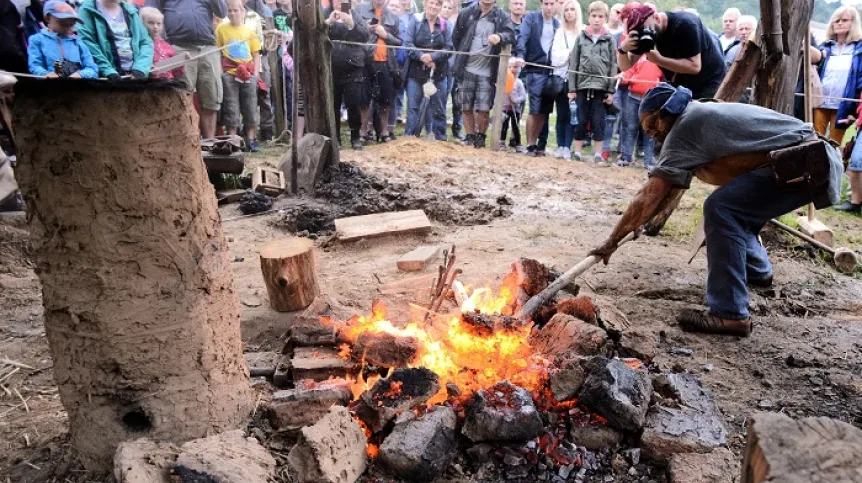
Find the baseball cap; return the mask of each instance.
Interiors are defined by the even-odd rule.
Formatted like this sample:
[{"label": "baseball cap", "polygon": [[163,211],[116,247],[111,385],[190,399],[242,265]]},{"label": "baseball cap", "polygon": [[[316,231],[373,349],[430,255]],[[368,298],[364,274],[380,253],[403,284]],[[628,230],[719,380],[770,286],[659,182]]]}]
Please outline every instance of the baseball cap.
[{"label": "baseball cap", "polygon": [[58,19],[74,19],[80,22],[80,21],[74,8],[65,2],[60,0],[48,0],[43,7],[43,15],[50,15]]}]

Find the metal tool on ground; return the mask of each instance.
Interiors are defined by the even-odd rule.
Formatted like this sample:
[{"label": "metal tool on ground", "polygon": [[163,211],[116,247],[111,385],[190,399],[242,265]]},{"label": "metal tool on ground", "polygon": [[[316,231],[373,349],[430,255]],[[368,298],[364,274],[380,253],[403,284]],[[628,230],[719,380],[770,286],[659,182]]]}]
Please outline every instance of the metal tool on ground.
[{"label": "metal tool on ground", "polygon": [[456,278],[461,273],[460,269],[454,271],[454,266],[456,261],[455,246],[454,244],[450,250],[443,250],[443,265],[438,266],[438,276],[432,288],[432,298],[425,316],[425,322],[429,321],[431,317],[439,308]]},{"label": "metal tool on ground", "polygon": [[[568,270],[562,275],[551,283],[544,290],[532,297],[523,305],[519,309],[514,315],[519,318],[529,318],[542,306],[554,297],[557,293],[568,285],[576,278],[593,266],[601,261],[601,257],[594,255],[590,255]],[[621,246],[631,240],[635,237],[634,233],[630,233],[619,242],[617,246]]]},{"label": "metal tool on ground", "polygon": [[833,255],[833,262],[838,270],[845,273],[849,273],[855,270],[858,265],[858,257],[852,250],[842,247],[835,249],[803,233],[792,228],[777,220],[774,219],[769,222],[779,228]]},{"label": "metal tool on ground", "polygon": [[418,118],[418,122],[415,129],[411,134],[415,136],[419,136],[423,127],[425,124],[426,114],[429,103],[432,96],[437,93],[437,89],[434,83],[434,68],[432,67],[430,71],[429,79],[423,86],[423,94],[424,96],[421,104]]}]

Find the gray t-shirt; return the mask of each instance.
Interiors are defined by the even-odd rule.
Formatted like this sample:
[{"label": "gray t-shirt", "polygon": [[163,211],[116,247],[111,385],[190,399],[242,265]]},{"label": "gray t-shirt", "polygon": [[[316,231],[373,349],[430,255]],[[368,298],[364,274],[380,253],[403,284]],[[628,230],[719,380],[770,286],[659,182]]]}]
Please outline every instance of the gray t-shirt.
[{"label": "gray t-shirt", "polygon": [[[664,142],[650,175],[667,180],[676,187],[689,189],[694,170],[722,157],[746,153],[771,151],[792,146],[815,134],[812,126],[792,117],[762,107],[736,103],[708,103],[692,102],[677,120]],[[829,198],[832,203],[838,203],[843,165],[840,155],[837,150],[829,146],[831,164]]]},{"label": "gray t-shirt", "polygon": [[[485,54],[489,54],[492,46],[488,41],[489,36],[495,33],[495,28],[494,23],[485,17],[478,18],[470,48],[470,52],[480,52]],[[492,66],[492,58],[485,55],[470,56],[465,68],[466,71],[477,76],[490,77]]]},{"label": "gray t-shirt", "polygon": [[542,49],[550,58],[550,54],[552,46],[555,33],[554,28],[553,21],[553,17],[550,21],[546,20],[543,23],[543,28],[541,38],[541,43]]}]

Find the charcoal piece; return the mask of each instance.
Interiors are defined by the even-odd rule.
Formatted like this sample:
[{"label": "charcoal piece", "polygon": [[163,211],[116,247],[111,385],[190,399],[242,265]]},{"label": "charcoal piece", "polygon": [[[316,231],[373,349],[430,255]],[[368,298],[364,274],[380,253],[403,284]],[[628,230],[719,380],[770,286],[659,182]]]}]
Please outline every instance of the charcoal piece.
[{"label": "charcoal piece", "polygon": [[243,196],[239,204],[239,208],[242,213],[247,215],[266,211],[271,209],[273,204],[273,199],[267,195],[249,190],[247,190]]},{"label": "charcoal piece", "polygon": [[492,335],[498,331],[510,331],[522,329],[529,321],[512,316],[500,315],[488,315],[477,313],[463,313],[461,319],[469,330],[475,335],[483,337],[487,337]]},{"label": "charcoal piece", "polygon": [[395,475],[409,481],[430,481],[441,474],[448,466],[455,454],[457,418],[453,410],[446,406],[437,406],[434,410],[420,417],[401,423],[397,423],[393,430],[380,447],[380,463]]},{"label": "charcoal piece", "polygon": [[462,434],[474,442],[494,441],[499,442],[526,442],[540,435],[543,430],[543,423],[530,394],[527,390],[514,385],[507,381],[503,381],[487,389],[476,392],[468,407]]},{"label": "charcoal piece", "polygon": [[424,403],[440,391],[441,387],[437,375],[428,369],[424,368],[395,369],[390,377],[378,380],[373,387],[362,394],[356,404],[355,412],[358,418],[362,420],[371,431],[375,433],[382,431],[387,424],[400,414]]},{"label": "charcoal piece", "polygon": [[597,357],[591,360],[589,366],[589,374],[581,390],[579,401],[591,411],[607,419],[610,426],[626,431],[637,431],[643,427],[647,410],[648,410],[653,388],[646,373],[634,369],[620,360]]},{"label": "charcoal piece", "polygon": [[352,354],[354,358],[381,367],[406,367],[415,361],[421,348],[421,344],[416,338],[399,336],[383,332],[366,331],[359,336],[353,346]]},{"label": "charcoal piece", "polygon": [[510,290],[513,296],[512,302],[504,313],[514,313],[528,300],[539,293],[547,287],[552,279],[550,270],[544,265],[536,260],[525,258],[521,258],[513,263],[510,272],[503,279],[501,286]]}]

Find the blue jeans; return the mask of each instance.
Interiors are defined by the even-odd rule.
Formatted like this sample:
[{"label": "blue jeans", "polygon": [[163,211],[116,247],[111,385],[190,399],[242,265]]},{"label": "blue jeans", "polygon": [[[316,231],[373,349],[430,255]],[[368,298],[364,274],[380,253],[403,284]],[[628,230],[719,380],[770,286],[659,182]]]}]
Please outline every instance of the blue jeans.
[{"label": "blue jeans", "polygon": [[452,131],[453,135],[456,135],[462,131],[462,115],[460,107],[456,104],[456,89],[457,87],[455,77],[451,75],[447,79],[447,85],[452,105]]},{"label": "blue jeans", "polygon": [[[444,77],[434,82],[437,88],[437,92],[430,98],[426,114],[426,119],[430,118],[432,121],[432,130],[436,140],[446,140],[446,113],[445,106],[448,93],[447,84],[447,78]],[[412,77],[407,79],[407,118],[405,134],[410,135],[417,133],[417,129],[421,124],[425,124],[425,120],[419,120],[420,108],[424,98],[424,93],[422,87],[424,83]]]},{"label": "blue jeans", "polygon": [[642,136],[643,140],[644,158],[644,164],[648,167],[652,166],[654,159],[654,149],[655,141],[644,133],[640,126],[638,112],[641,101],[626,94],[626,99],[623,105],[623,109],[621,113],[621,117],[619,150],[623,161],[630,162],[634,159],[634,151],[636,148],[638,135]]},{"label": "blue jeans", "polygon": [[771,169],[767,167],[737,177],[711,194],[706,200],[703,207],[708,267],[707,290],[707,303],[711,314],[725,319],[742,320],[749,318],[749,296],[746,286],[747,280],[763,280],[772,275],[772,267],[765,250],[757,240],[757,235],[765,224],[771,219],[792,211],[811,202],[814,197],[785,191],[777,186],[772,177]]}]

